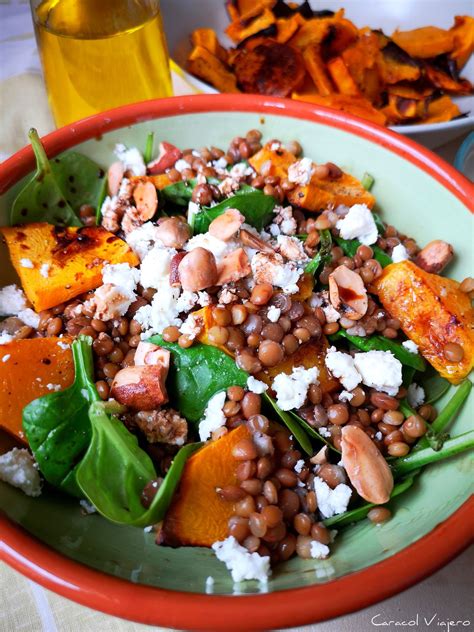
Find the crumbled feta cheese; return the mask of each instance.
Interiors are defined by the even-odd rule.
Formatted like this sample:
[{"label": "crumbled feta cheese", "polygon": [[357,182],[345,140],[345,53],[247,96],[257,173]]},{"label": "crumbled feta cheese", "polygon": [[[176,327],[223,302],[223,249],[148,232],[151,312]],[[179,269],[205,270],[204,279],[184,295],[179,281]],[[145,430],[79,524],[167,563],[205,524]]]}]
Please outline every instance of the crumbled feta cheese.
[{"label": "crumbled feta cheese", "polygon": [[362,380],[365,385],[386,393],[391,396],[396,396],[402,383],[402,365],[398,359],[389,351],[372,350],[368,352],[355,354],[354,359],[354,363],[355,367],[361,376]]},{"label": "crumbled feta cheese", "polygon": [[331,323],[336,322],[340,319],[341,315],[332,305],[329,299],[329,295],[328,291],[323,291],[313,294],[310,300],[310,306],[314,308],[317,307],[321,307],[325,315],[327,323]]},{"label": "crumbled feta cheese", "polygon": [[217,558],[224,563],[230,572],[234,582],[239,582],[245,580],[250,580],[254,579],[264,583],[268,582],[268,576],[270,573],[270,560],[269,556],[261,556],[257,553],[251,553],[245,548],[239,544],[233,536],[230,536],[223,541],[215,542],[212,546]]},{"label": "crumbled feta cheese", "polygon": [[142,261],[151,249],[152,250],[157,242],[162,243],[157,236],[157,226],[151,222],[147,222],[126,235],[126,240],[128,244]]},{"label": "crumbled feta cheese", "polygon": [[345,512],[347,508],[352,492],[351,488],[345,484],[339,484],[333,489],[330,488],[324,480],[317,476],[314,477],[314,488],[317,498],[318,508],[323,518],[328,518]]},{"label": "crumbled feta cheese", "polygon": [[323,426],[319,428],[318,427],[317,431],[321,436],[325,438],[329,438],[331,437],[331,433],[327,427],[325,426]]},{"label": "crumbled feta cheese", "polygon": [[334,377],[338,378],[345,389],[349,391],[354,389],[362,380],[360,375],[354,365],[354,360],[349,354],[337,351],[335,347],[331,347],[327,352],[325,359],[326,366]]},{"label": "crumbled feta cheese", "polygon": [[274,323],[278,322],[279,319],[281,314],[281,309],[276,307],[277,306],[271,305],[273,306],[270,306],[267,312],[267,319]]},{"label": "crumbled feta cheese", "polygon": [[205,589],[206,594],[212,594],[213,592],[214,583],[214,579],[211,575],[206,578]]},{"label": "crumbled feta cheese", "polygon": [[197,303],[199,298],[197,293],[186,290],[184,290],[180,295],[177,301],[176,307],[179,312],[189,312]]},{"label": "crumbled feta cheese", "polygon": [[339,401],[342,402],[350,402],[354,396],[354,394],[348,391],[344,390],[339,394]]},{"label": "crumbled feta cheese", "polygon": [[120,263],[116,264],[109,264],[104,266],[102,272],[102,279],[104,284],[111,284],[120,288],[126,296],[130,294],[131,298],[135,298],[135,291],[140,278],[140,272],[137,268],[133,268],[127,263]]},{"label": "crumbled feta cheese", "polygon": [[6,362],[10,359],[11,355],[12,354],[7,354],[2,357],[2,362]]},{"label": "crumbled feta cheese", "polygon": [[194,314],[189,314],[187,318],[184,322],[179,329],[181,334],[185,334],[190,339],[196,338],[202,330],[202,326],[198,318],[193,315]]},{"label": "crumbled feta cheese", "polygon": [[154,296],[150,305],[146,305],[140,308],[135,314],[134,319],[142,325],[143,332],[142,337],[146,338],[155,333],[161,334],[164,329],[169,326],[179,326],[183,323],[179,316],[179,312],[177,308],[177,300],[179,296],[179,288],[174,288],[164,283]]},{"label": "crumbled feta cheese", "polygon": [[247,389],[252,392],[257,394],[261,394],[265,392],[268,388],[268,385],[252,376],[249,376],[248,380],[247,381]]},{"label": "crumbled feta cheese", "polygon": [[236,248],[236,244],[232,241],[227,242],[215,237],[208,232],[206,233],[196,235],[189,240],[185,245],[184,249],[189,252],[198,247],[202,247],[212,253],[215,257],[216,263],[220,263],[224,256]]},{"label": "crumbled feta cheese", "polygon": [[309,184],[312,175],[314,171],[314,167],[312,162],[310,158],[305,157],[294,163],[289,166],[288,171],[288,181],[304,186]]},{"label": "crumbled feta cheese", "polygon": [[130,171],[135,176],[142,176],[146,175],[146,167],[141,153],[136,147],[128,148],[122,144],[116,144],[114,153],[122,163],[125,171]]},{"label": "crumbled feta cheese", "polygon": [[419,350],[419,348],[417,344],[410,340],[405,340],[407,341],[402,342],[402,346],[406,348],[409,352],[416,354],[418,354]]},{"label": "crumbled feta cheese", "polygon": [[271,152],[272,151],[277,151],[281,149],[281,142],[279,141],[273,141],[270,147]]},{"label": "crumbled feta cheese", "polygon": [[372,214],[369,208],[364,204],[357,204],[352,206],[346,216],[337,222],[336,227],[340,232],[340,236],[344,239],[358,239],[363,245],[370,245],[376,243],[378,236],[378,231]]},{"label": "crumbled feta cheese", "polygon": [[89,515],[97,512],[97,510],[95,506],[91,503],[84,499],[80,499],[79,503],[81,507],[84,512],[85,513]]},{"label": "crumbled feta cheese", "polygon": [[283,257],[277,253],[274,254],[262,252],[258,252],[251,260],[251,267],[255,282],[260,283],[267,282],[282,289],[284,293],[291,294],[298,292],[299,289],[297,283],[300,277],[303,272],[303,268],[299,269],[293,261],[284,262]]},{"label": "crumbled feta cheese", "polygon": [[21,258],[20,261],[20,266],[24,268],[32,269],[34,268],[34,264],[33,263],[30,259],[26,258]]},{"label": "crumbled feta cheese", "polygon": [[396,263],[409,259],[409,255],[407,250],[406,249],[403,244],[400,243],[393,248],[392,252],[391,257],[394,263]]},{"label": "crumbled feta cheese", "polygon": [[349,335],[352,335],[362,337],[366,337],[367,333],[365,329],[362,325],[358,324],[356,324],[346,330]]},{"label": "crumbled feta cheese", "polygon": [[310,546],[311,557],[315,559],[322,559],[326,558],[329,554],[330,550],[328,546],[319,542],[320,541],[312,540]]},{"label": "crumbled feta cheese", "polygon": [[375,433],[375,439],[379,441],[381,441],[383,437],[383,435],[381,431],[379,431]]},{"label": "crumbled feta cheese", "polygon": [[244,162],[240,162],[233,165],[230,171],[230,176],[234,179],[241,180],[247,177],[256,174],[252,167]]},{"label": "crumbled feta cheese", "polygon": [[87,302],[88,306],[95,307],[95,318],[105,322],[118,318],[126,313],[131,304],[134,300],[134,295],[131,295],[121,288],[110,284],[104,284],[95,290],[94,297]]},{"label": "crumbled feta cheese", "polygon": [[414,408],[417,408],[423,404],[425,400],[425,392],[423,388],[419,384],[413,383],[408,386],[407,399],[410,406]]},{"label": "crumbled feta cheese", "polygon": [[49,263],[43,263],[40,267],[40,275],[44,277],[44,278],[48,278],[49,275],[50,265]]},{"label": "crumbled feta cheese", "polygon": [[143,531],[145,532],[143,533],[149,533],[153,530],[153,526],[152,525],[148,525],[150,526],[144,527]]},{"label": "crumbled feta cheese", "polygon": [[191,165],[185,160],[181,158],[176,161],[174,165],[174,168],[181,173],[185,170],[191,168]]},{"label": "crumbled feta cheese", "polygon": [[20,311],[27,307],[26,298],[22,290],[13,284],[3,287],[0,291],[0,316],[5,316],[16,315]]},{"label": "crumbled feta cheese", "polygon": [[212,298],[208,292],[204,291],[200,291],[199,290],[198,295],[197,303],[202,307],[208,306],[212,304]]},{"label": "crumbled feta cheese", "polygon": [[299,474],[300,474],[303,468],[305,463],[303,459],[299,459],[296,463],[294,467],[294,471]]},{"label": "crumbled feta cheese", "polygon": [[144,257],[140,269],[140,282],[143,288],[151,288],[160,290],[165,283],[169,285],[170,264],[173,257],[176,253],[175,249],[161,247],[157,245]]},{"label": "crumbled feta cheese", "polygon": [[33,457],[26,449],[13,448],[12,450],[0,456],[0,480],[9,483],[9,484],[22,490],[26,495],[35,497],[41,495],[41,479]]},{"label": "crumbled feta cheese", "polygon": [[316,366],[309,369],[300,366],[293,368],[292,374],[279,373],[274,379],[272,387],[276,394],[277,404],[282,410],[286,411],[300,408],[305,402],[309,386],[312,384],[318,384],[318,379],[319,372]]},{"label": "crumbled feta cheese", "polygon": [[0,334],[0,345],[2,345],[7,344],[13,340],[13,336],[9,334],[2,332]]},{"label": "crumbled feta cheese", "polygon": [[211,166],[212,166],[216,169],[224,170],[226,168],[227,164],[227,160],[223,156],[218,159],[211,162]]},{"label": "crumbled feta cheese", "polygon": [[40,320],[40,316],[30,308],[18,311],[17,317],[22,320],[24,324],[30,327],[37,328],[39,325]]},{"label": "crumbled feta cheese", "polygon": [[273,223],[268,226],[268,229],[271,236],[276,237],[281,234],[281,230],[279,225]]},{"label": "crumbled feta cheese", "polygon": [[201,441],[205,441],[210,438],[212,432],[220,428],[225,425],[226,419],[222,409],[226,400],[226,392],[224,391],[216,394],[210,399],[205,410],[204,416],[199,425],[199,433]]},{"label": "crumbled feta cheese", "polygon": [[68,343],[67,343],[60,341],[59,340],[57,344],[61,349],[65,350],[71,347],[70,346]]}]

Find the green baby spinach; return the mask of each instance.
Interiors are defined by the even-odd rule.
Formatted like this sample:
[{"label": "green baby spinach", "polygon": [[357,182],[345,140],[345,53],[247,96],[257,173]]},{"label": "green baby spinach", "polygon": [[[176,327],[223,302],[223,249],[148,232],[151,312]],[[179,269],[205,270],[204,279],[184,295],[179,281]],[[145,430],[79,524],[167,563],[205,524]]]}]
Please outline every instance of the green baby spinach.
[{"label": "green baby spinach", "polygon": [[83,493],[96,508],[101,515],[113,522],[142,528],[156,523],[162,520],[171,501],[188,457],[203,444],[197,443],[183,446],[175,457],[149,508],[143,506],[140,499],[143,489],[148,482],[158,477],[151,459],[145,451],[139,447],[137,439],[115,415],[123,411],[122,407],[115,403],[95,402],[90,406],[89,417],[92,429],[92,436],[89,447],[78,468],[76,475],[78,484]]},{"label": "green baby spinach", "polygon": [[93,379],[92,338],[81,336],[71,344],[75,369],[75,380],[70,387],[62,391],[54,392],[34,400],[23,409],[23,430],[44,478],[53,485],[75,496],[82,496],[76,481],[77,466],[89,446],[91,430],[88,414],[90,403],[100,400]]},{"label": "green baby spinach", "polygon": [[452,385],[449,381],[441,377],[437,372],[433,375],[428,377],[421,382],[421,384],[425,392],[425,402],[423,403],[430,404],[435,402],[439,399],[449,390]]},{"label": "green baby spinach", "polygon": [[106,184],[105,172],[93,161],[87,157],[73,151],[65,153],[49,161],[35,129],[31,129],[28,135],[36,158],[37,168],[34,175],[18,194],[12,205],[10,220],[11,225],[35,222],[46,222],[60,226],[81,226],[82,224],[77,214],[81,205],[88,204],[97,207],[104,195]]},{"label": "green baby spinach", "polygon": [[272,196],[266,195],[262,192],[258,190],[252,190],[242,189],[241,191],[212,207],[203,207],[201,211],[194,216],[194,233],[197,234],[207,232],[212,221],[225,212],[228,208],[234,208],[240,211],[244,215],[246,222],[258,230],[262,230],[271,220],[273,216],[273,210],[276,204],[276,200]]},{"label": "green baby spinach", "polygon": [[314,452],[310,441],[308,435],[300,424],[287,412],[282,410],[276,403],[267,393],[263,393],[263,398],[266,403],[270,405],[283,423],[290,431],[300,446],[308,455],[312,455]]},{"label": "green baby spinach", "polygon": [[198,182],[194,179],[191,180],[179,181],[165,187],[159,191],[159,196],[163,198],[164,201],[179,206],[187,206],[192,197],[193,191]]},{"label": "green baby spinach", "polygon": [[320,231],[320,244],[318,252],[306,266],[304,272],[308,274],[316,275],[316,273],[321,266],[326,264],[331,259],[332,239],[331,233],[329,229],[324,229]]},{"label": "green baby spinach", "polygon": [[348,334],[346,330],[341,329],[337,332],[329,336],[331,342],[336,341],[342,338],[346,339],[357,348],[365,352],[373,350],[390,351],[403,365],[414,368],[418,371],[424,371],[426,368],[426,363],[421,355],[411,352],[400,343],[382,336],[376,335],[362,337]]},{"label": "green baby spinach", "polygon": [[[346,256],[354,257],[361,243],[358,239],[346,240],[339,237],[335,237],[335,240],[341,248]],[[391,258],[386,252],[376,245],[372,245],[371,248],[373,252],[373,258],[377,260],[383,268],[389,265],[393,262]]]},{"label": "green baby spinach", "polygon": [[195,423],[199,422],[210,399],[217,393],[225,390],[230,386],[237,385],[245,388],[249,374],[237,367],[232,358],[216,347],[199,343],[187,348],[182,348],[178,344],[165,341],[160,335],[150,337],[150,342],[170,350],[172,357],[172,361],[167,381],[167,388],[170,395],[170,399],[183,416],[189,421]]}]

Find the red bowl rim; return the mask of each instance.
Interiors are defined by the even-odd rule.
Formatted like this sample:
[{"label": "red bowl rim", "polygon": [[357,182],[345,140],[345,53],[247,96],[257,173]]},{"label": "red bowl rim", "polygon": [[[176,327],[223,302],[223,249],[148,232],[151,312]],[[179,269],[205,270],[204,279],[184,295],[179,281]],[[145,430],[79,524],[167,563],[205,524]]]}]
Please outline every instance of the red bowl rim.
[{"label": "red bowl rim", "polygon": [[[174,591],[129,582],[98,571],[63,556],[41,542],[4,515],[0,515],[0,558],[29,578],[66,597],[91,608],[134,621],[173,628],[227,630],[280,628],[311,623],[350,613],[384,599],[411,586],[443,566],[468,546],[472,539],[472,525],[474,517],[474,499],[470,498],[447,519],[426,535],[387,559],[362,570],[326,583],[260,595],[228,596],[208,595]],[[79,143],[115,129],[154,119],[186,114],[213,112],[249,112],[298,118],[320,123],[358,135],[395,153],[429,174],[458,198],[470,211],[474,213],[474,185],[460,173],[430,151],[414,142],[391,131],[345,113],[305,103],[263,96],[262,95],[196,95],[149,101],[125,106],[89,117],[55,131],[42,139],[48,156],[53,156]],[[25,147],[0,165],[0,194],[4,192],[34,168],[34,156],[30,147]]]}]

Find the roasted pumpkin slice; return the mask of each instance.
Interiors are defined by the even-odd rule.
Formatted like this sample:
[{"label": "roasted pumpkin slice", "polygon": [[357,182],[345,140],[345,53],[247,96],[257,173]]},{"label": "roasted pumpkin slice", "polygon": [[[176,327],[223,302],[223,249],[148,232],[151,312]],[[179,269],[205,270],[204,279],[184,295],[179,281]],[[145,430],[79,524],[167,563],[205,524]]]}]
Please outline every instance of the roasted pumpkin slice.
[{"label": "roasted pumpkin slice", "polygon": [[24,407],[35,399],[51,392],[64,389],[71,385],[74,379],[74,365],[70,345],[71,339],[67,338],[47,337],[15,340],[0,347],[0,427],[7,431],[24,443],[27,443],[22,428],[22,412]]},{"label": "roasted pumpkin slice", "polygon": [[[382,275],[375,283],[376,291],[383,306],[393,317],[398,319],[405,334],[417,344],[421,353],[443,377],[456,384],[466,377],[474,366],[474,340],[473,321],[474,313],[468,295],[460,290],[456,281],[426,272],[409,260],[389,265],[384,270]],[[462,361],[452,362],[446,354],[447,344],[461,346],[463,353]]]},{"label": "roasted pumpkin slice", "polygon": [[213,86],[219,91],[232,93],[239,92],[236,83],[235,77],[221,61],[218,57],[214,55],[205,48],[201,46],[195,46],[187,61],[187,67],[190,72]]},{"label": "roasted pumpkin slice", "polygon": [[451,29],[451,33],[453,34],[454,44],[452,51],[450,53],[450,57],[455,60],[458,70],[460,70],[467,62],[474,50],[474,17],[470,16],[455,16],[455,25]]},{"label": "roasted pumpkin slice", "polygon": [[18,227],[4,227],[0,229],[5,238],[13,265],[21,280],[23,290],[37,312],[53,307],[89,290],[96,288],[102,283],[102,268],[105,263],[128,263],[132,266],[139,264],[139,259],[125,241],[101,227],[58,227],[45,223],[33,223]]},{"label": "roasted pumpkin slice", "polygon": [[392,35],[393,41],[402,49],[411,56],[424,59],[436,57],[452,50],[454,45],[454,37],[452,32],[433,26],[428,26],[408,31],[395,31]]},{"label": "roasted pumpkin slice", "polygon": [[256,172],[260,174],[264,164],[266,168],[265,174],[269,176],[277,176],[282,179],[287,177],[288,167],[296,161],[296,157],[282,146],[271,143],[266,143],[266,145],[249,159],[249,163]]}]

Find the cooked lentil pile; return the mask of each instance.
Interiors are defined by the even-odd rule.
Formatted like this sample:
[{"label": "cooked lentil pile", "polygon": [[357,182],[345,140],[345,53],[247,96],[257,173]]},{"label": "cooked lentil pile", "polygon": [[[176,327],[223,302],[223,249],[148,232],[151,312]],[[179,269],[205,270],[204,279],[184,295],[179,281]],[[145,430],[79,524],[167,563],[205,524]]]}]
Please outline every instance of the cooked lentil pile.
[{"label": "cooked lentil pile", "polygon": [[[179,449],[200,437],[207,447],[227,444],[226,475],[209,492],[218,511],[215,522],[219,537],[199,534],[199,525],[174,524],[186,497],[186,470],[168,515],[156,527],[158,544],[214,544],[216,553],[238,579],[263,578],[268,569],[240,573],[234,560],[253,552],[276,563],[296,554],[303,558],[325,558],[336,533],[330,521],[366,500],[375,505],[365,513],[376,524],[391,518],[387,506],[394,483],[386,458],[407,456],[420,439],[429,433],[438,413],[413,375],[425,365],[415,342],[407,340],[402,315],[387,308],[381,291],[385,267],[393,262],[437,276],[453,257],[453,247],[438,239],[421,249],[413,239],[382,221],[373,211],[375,197],[357,180],[332,163],[316,164],[304,156],[297,140],[285,144],[275,139],[263,144],[260,130],[251,130],[244,136],[234,137],[226,151],[215,147],[182,150],[161,142],[159,157],[146,165],[138,149],[117,145],[118,160],[108,168],[108,194],[101,207],[101,227],[127,243],[140,261],[138,267],[122,262],[105,264],[102,270],[102,285],[42,311],[22,319],[22,311],[1,321],[3,343],[29,338],[88,336],[92,342],[95,387],[102,401],[115,400],[123,406],[117,416],[152,459],[158,475],[144,485],[140,500],[145,509],[152,506]],[[177,354],[203,344],[217,348],[249,378],[210,392],[199,424],[193,424],[166,389],[166,381]],[[470,360],[471,351],[457,338],[446,338],[441,355],[452,366]],[[85,227],[95,227],[96,208],[86,204],[78,212]],[[467,300],[473,297],[474,281],[468,278],[456,288]],[[309,454],[295,428],[304,435],[311,448]],[[191,458],[198,474],[198,453]]]}]

